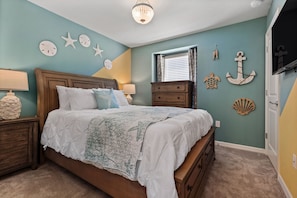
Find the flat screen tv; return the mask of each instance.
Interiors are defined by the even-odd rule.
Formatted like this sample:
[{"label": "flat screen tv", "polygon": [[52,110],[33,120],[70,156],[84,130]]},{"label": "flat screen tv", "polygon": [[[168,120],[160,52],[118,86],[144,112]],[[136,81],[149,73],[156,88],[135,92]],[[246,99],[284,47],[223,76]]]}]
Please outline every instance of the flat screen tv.
[{"label": "flat screen tv", "polygon": [[272,73],[277,74],[294,69],[296,69],[297,65],[297,0],[287,0],[284,5],[281,11],[272,28],[272,52],[273,66]]}]

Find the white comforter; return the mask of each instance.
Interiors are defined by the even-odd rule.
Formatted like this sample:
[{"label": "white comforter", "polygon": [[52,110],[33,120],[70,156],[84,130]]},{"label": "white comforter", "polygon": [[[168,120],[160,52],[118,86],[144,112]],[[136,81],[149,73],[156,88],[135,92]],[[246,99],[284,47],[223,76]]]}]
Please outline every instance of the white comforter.
[{"label": "white comforter", "polygon": [[[206,110],[197,109],[190,112],[150,125],[147,129],[144,140],[142,151],[142,155],[139,161],[139,165],[137,179],[141,185],[146,186],[148,198],[159,198],[168,197],[173,198],[178,197],[175,185],[174,176],[174,172],[182,163],[195,142],[205,135],[213,124],[213,120],[210,114]],[[85,110],[75,111],[55,110],[49,113],[47,120],[45,124],[41,138],[41,143],[45,148],[50,147],[66,156],[77,160],[84,161],[85,144],[87,136],[86,130],[91,119],[98,115],[107,114],[111,112],[117,112],[128,111],[132,108],[148,108],[143,106],[125,106],[117,109],[99,110]],[[95,165],[99,167],[100,165]]]}]

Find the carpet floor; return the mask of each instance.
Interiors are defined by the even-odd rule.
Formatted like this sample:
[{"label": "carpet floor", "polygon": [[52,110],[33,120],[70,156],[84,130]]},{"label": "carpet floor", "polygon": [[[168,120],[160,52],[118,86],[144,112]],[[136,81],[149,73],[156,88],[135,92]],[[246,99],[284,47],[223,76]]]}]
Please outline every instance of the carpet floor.
[{"label": "carpet floor", "polygon": [[[214,162],[209,175],[207,179],[205,188],[202,197],[206,198],[286,198],[277,180],[277,176],[275,171],[266,155],[257,153],[217,146],[216,149],[216,159]],[[26,169],[0,178],[0,197],[3,198],[89,198],[110,198],[106,194],[52,163],[48,162],[35,170]]]}]

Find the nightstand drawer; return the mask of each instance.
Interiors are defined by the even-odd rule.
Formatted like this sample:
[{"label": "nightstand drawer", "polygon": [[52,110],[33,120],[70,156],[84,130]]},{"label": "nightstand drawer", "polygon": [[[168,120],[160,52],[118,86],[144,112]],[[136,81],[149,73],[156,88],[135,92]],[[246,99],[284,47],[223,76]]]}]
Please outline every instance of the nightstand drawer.
[{"label": "nightstand drawer", "polygon": [[37,157],[38,135],[38,118],[23,118],[11,120],[0,121],[0,176],[22,168],[30,166],[34,169],[37,167]]}]

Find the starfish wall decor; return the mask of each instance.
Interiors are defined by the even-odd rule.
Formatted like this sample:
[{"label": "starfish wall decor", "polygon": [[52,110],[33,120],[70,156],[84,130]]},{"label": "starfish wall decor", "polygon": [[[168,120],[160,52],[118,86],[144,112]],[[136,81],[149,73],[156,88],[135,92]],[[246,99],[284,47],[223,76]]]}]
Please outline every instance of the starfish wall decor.
[{"label": "starfish wall decor", "polygon": [[99,48],[99,45],[97,44],[95,49],[93,46],[93,48],[95,51],[95,56],[100,55],[101,59],[102,58],[102,54],[103,50]]},{"label": "starfish wall decor", "polygon": [[73,47],[75,50],[76,48],[74,44],[74,42],[77,42],[77,40],[71,38],[69,31],[68,33],[68,37],[61,36],[63,40],[64,39],[66,41],[65,46],[66,47],[70,46],[69,45]]}]

